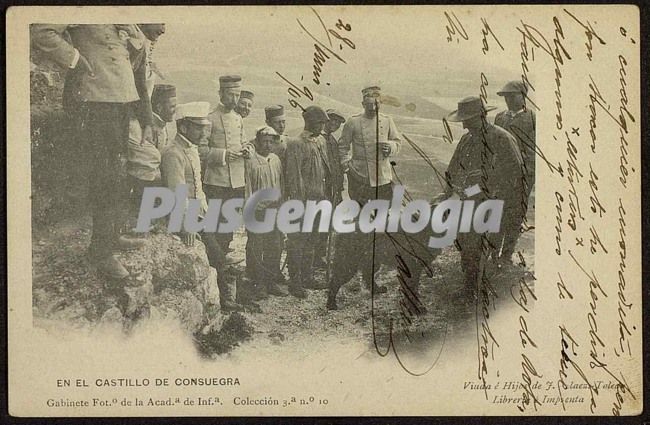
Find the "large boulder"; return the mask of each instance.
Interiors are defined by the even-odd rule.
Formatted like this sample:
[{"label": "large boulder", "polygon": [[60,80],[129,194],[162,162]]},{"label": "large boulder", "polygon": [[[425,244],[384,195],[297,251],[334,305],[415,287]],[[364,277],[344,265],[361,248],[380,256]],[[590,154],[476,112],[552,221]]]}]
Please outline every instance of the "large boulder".
[{"label": "large boulder", "polygon": [[198,331],[209,319],[207,312],[211,316],[219,312],[219,291],[217,283],[217,271],[209,265],[204,246],[199,240],[191,247],[185,245],[177,237],[167,234],[160,233],[147,235],[147,245],[143,248],[132,252],[120,254],[121,261],[131,275],[123,282],[126,299],[122,309],[125,316],[139,318],[143,309],[153,311],[153,318],[159,317],[178,320],[184,329],[192,333]]},{"label": "large boulder", "polygon": [[58,239],[41,245],[36,244],[36,263],[33,278],[33,307],[37,325],[47,327],[51,325],[90,330],[114,326],[130,330],[135,323],[146,321],[176,321],[189,333],[193,334],[220,315],[219,290],[217,283],[217,271],[209,265],[203,244],[198,240],[193,247],[188,247],[175,236],[165,233],[152,233],[145,236],[146,246],[135,251],[118,254],[120,260],[131,274],[126,280],[114,281],[99,275],[85,256],[88,232],[75,232],[61,236],[58,232],[51,237]]}]

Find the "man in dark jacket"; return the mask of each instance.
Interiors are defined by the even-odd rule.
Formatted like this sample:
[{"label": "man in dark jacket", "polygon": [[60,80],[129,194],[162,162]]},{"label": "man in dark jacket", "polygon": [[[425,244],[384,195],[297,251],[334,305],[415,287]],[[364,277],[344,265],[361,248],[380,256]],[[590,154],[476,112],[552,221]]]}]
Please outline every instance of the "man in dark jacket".
[{"label": "man in dark jacket", "polygon": [[507,130],[516,140],[523,160],[524,172],[524,193],[521,201],[523,206],[521,219],[507,223],[508,227],[504,240],[502,256],[505,260],[510,261],[517,241],[521,233],[521,226],[525,218],[528,206],[529,196],[533,188],[535,180],[536,134],[536,119],[534,111],[526,107],[527,86],[520,81],[510,81],[497,94],[504,97],[508,110],[498,113],[495,118],[495,124]]},{"label": "man in dark jacket", "polygon": [[501,232],[488,237],[488,244],[482,244],[482,235],[475,232],[459,233],[457,240],[461,253],[462,264],[468,289],[476,287],[481,261],[489,257],[496,258],[501,248],[503,237],[504,223],[521,216],[521,199],[523,191],[523,163],[514,138],[505,130],[488,122],[486,118],[487,112],[494,108],[486,108],[479,97],[468,97],[458,102],[458,109],[450,114],[448,120],[454,122],[462,122],[464,128],[468,130],[462,137],[453,155],[447,170],[447,196],[455,193],[465,197],[465,189],[478,185],[481,191],[470,197],[478,203],[486,199],[504,200]]},{"label": "man in dark jacket", "polygon": [[[338,142],[334,134],[346,120],[341,113],[333,109],[326,110],[329,120],[325,125],[323,136],[325,143],[324,148],[327,158],[327,164],[325,180],[325,195],[334,208],[342,199],[344,175],[339,155]],[[319,236],[319,243],[316,253],[314,263],[315,267],[327,267],[327,254],[331,249],[332,242],[329,241],[333,232],[321,233]],[[328,241],[330,245],[330,249],[328,251]]]},{"label": "man in dark jacket", "polygon": [[[302,112],[305,123],[304,130],[298,137],[288,139],[286,151],[285,192],[286,197],[291,200],[312,201],[319,201],[327,199],[325,192],[325,180],[327,160],[324,150],[324,141],[321,135],[325,124],[329,120],[326,112],[318,106],[309,106]],[[318,239],[317,226],[314,226],[313,232],[298,232],[288,234],[288,245],[287,250],[290,279],[289,286],[289,293],[299,298],[307,298],[305,288],[316,289],[322,289],[326,287],[318,285],[313,278],[313,262]]]}]

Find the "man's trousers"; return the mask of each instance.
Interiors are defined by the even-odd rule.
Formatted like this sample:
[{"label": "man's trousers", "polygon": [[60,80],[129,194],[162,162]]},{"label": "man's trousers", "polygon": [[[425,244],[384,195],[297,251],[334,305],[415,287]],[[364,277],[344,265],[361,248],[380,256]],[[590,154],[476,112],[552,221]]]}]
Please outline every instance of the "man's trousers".
[{"label": "man's trousers", "polygon": [[273,283],[278,284],[283,281],[280,268],[281,266],[281,257],[283,238],[283,234],[275,228],[271,232],[265,233],[258,233],[248,232],[248,238],[246,248],[246,268],[248,277],[257,284],[269,284]]},{"label": "man's trousers", "polygon": [[[228,199],[244,198],[244,187],[238,188],[233,188],[204,184],[203,186],[204,192],[208,200],[215,199],[222,199],[222,206]],[[220,233],[215,233],[216,239],[225,253],[228,253],[230,250],[229,246],[233,239],[233,233]]]},{"label": "man's trousers", "polygon": [[81,135],[86,144],[88,152],[90,174],[88,179],[89,185],[89,198],[93,222],[90,252],[100,258],[110,255],[116,247],[117,239],[129,212],[128,198],[129,189],[126,177],[126,149],[130,119],[135,116],[134,105],[130,103],[111,103],[87,102],[80,105],[81,121]]}]

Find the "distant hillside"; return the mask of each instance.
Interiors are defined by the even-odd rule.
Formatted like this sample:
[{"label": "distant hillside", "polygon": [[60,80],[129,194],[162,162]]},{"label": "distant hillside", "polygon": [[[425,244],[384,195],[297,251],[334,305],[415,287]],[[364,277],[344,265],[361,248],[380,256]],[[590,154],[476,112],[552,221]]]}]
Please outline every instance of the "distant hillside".
[{"label": "distant hillside", "polygon": [[[463,132],[461,126],[455,123],[450,123],[454,142],[450,143],[443,140],[445,132],[441,119],[450,112],[436,103],[435,97],[426,97],[432,93],[386,93],[399,101],[400,106],[382,105],[382,111],[393,118],[399,130],[422,150],[435,167],[436,171],[428,167],[425,161],[404,138],[401,152],[394,158],[396,175],[407,188],[412,195],[426,199],[432,198],[443,189],[436,174],[443,173]],[[243,87],[255,93],[255,104],[251,115],[244,120],[245,129],[248,137],[252,139],[255,129],[264,125],[264,107],[273,104],[283,104],[287,118],[287,129],[285,134],[296,135],[301,131],[303,124],[300,110],[289,106],[287,89],[288,85],[279,78],[272,78],[273,74],[267,71],[252,67],[239,70],[243,80]],[[177,86],[179,102],[196,101],[209,101],[214,108],[218,101],[218,75],[233,71],[215,69],[213,70],[180,70],[169,73],[167,81]],[[335,108],[347,117],[362,112],[360,87],[346,87],[343,83],[321,87],[322,91],[314,94],[314,102],[324,108]],[[312,103],[304,98],[296,100],[306,106]]]},{"label": "distant hillside", "polygon": [[[229,72],[225,70],[214,69],[210,71],[204,70],[181,70],[170,72],[166,81],[177,85],[180,102],[201,100],[213,103],[217,102],[218,74]],[[252,67],[246,70],[240,70],[243,80],[243,87],[253,91],[256,96],[256,105],[260,108],[273,104],[283,104],[286,108],[290,108],[288,100],[290,96],[287,92],[289,85],[283,82],[279,77],[273,78],[273,73]],[[381,105],[387,114],[440,120],[450,112],[436,103],[433,97],[426,97],[432,93],[410,94],[403,94],[387,93],[399,100],[401,106]],[[318,91],[314,93],[316,103],[326,108],[336,108],[345,114],[350,115],[361,111],[361,87],[350,87],[341,82],[334,85],[320,87]],[[294,100],[306,106],[311,102],[304,97]]]}]

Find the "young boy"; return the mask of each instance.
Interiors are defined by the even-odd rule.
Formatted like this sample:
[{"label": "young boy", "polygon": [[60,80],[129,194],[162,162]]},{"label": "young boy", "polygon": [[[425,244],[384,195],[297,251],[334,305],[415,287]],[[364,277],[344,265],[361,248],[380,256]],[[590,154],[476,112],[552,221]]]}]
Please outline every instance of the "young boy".
[{"label": "young boy", "polygon": [[[283,235],[275,226],[272,231],[267,233],[254,233],[249,231],[246,249],[246,269],[248,276],[256,286],[270,295],[281,296],[288,296],[286,290],[278,284],[284,281],[280,268]],[[258,190],[272,188],[282,190],[282,166],[279,157],[271,152],[272,146],[277,143],[280,136],[273,128],[266,126],[258,130],[254,141],[256,152],[245,159],[245,195],[247,199]],[[258,220],[263,220],[266,209],[270,207],[278,207],[281,199],[277,201],[262,201],[257,204],[256,216]],[[264,297],[262,292],[259,296]]]}]

